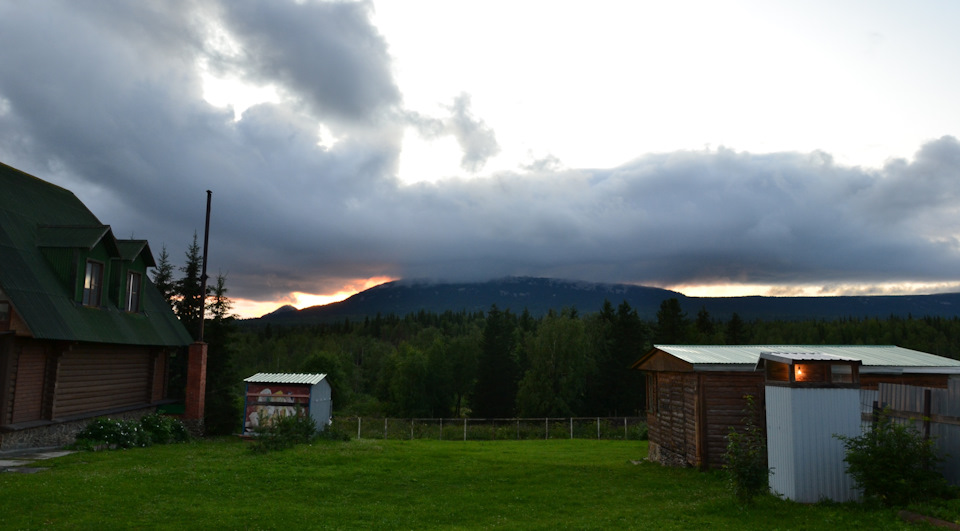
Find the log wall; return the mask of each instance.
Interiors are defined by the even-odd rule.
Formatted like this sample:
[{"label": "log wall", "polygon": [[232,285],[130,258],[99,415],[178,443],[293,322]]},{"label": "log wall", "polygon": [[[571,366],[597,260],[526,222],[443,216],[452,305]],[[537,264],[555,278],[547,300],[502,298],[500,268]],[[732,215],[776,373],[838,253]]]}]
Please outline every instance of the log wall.
[{"label": "log wall", "polygon": [[146,350],[114,352],[90,349],[68,351],[60,359],[52,418],[67,418],[83,413],[147,403],[151,402],[153,385],[150,377],[152,365],[151,357]]},{"label": "log wall", "polygon": [[762,428],[764,424],[764,382],[762,373],[756,372],[745,373],[741,372],[729,373],[700,373],[703,402],[701,429],[705,432],[701,444],[701,466],[705,468],[720,468],[723,464],[723,457],[726,451],[728,433],[731,427],[740,430],[744,429],[748,406],[746,395],[754,395],[759,414],[755,420]]},{"label": "log wall", "polygon": [[12,409],[10,422],[15,423],[35,421],[42,419],[47,357],[43,349],[37,345],[22,348],[17,357],[16,368],[13,377],[16,383],[13,389]]}]

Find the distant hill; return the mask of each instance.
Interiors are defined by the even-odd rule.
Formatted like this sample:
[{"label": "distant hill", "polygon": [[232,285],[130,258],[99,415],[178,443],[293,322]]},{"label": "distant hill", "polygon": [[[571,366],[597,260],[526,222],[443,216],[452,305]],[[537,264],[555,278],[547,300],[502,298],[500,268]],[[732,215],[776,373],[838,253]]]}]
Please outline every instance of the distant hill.
[{"label": "distant hill", "polygon": [[662,301],[671,298],[678,299],[684,311],[693,319],[703,306],[714,318],[725,320],[735,313],[745,320],[790,320],[909,316],[954,317],[960,315],[960,293],[929,295],[886,296],[812,297],[743,297],[713,298],[691,297],[665,289],[621,284],[610,284],[528,277],[511,277],[492,281],[468,283],[438,283],[407,281],[389,282],[361,292],[341,302],[295,310],[285,307],[259,318],[245,321],[249,323],[310,324],[348,320],[360,320],[377,315],[404,315],[421,311],[436,313],[465,311],[469,312],[488,311],[492,305],[518,313],[526,309],[535,316],[542,316],[550,310],[574,306],[582,315],[599,311],[604,301],[609,300],[615,307],[625,300],[645,319],[654,321]]}]

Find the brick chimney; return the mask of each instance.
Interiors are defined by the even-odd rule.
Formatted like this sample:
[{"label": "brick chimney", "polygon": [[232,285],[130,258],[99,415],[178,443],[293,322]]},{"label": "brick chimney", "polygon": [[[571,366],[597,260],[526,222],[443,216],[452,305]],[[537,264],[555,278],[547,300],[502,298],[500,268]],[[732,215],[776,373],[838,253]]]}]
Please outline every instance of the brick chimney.
[{"label": "brick chimney", "polygon": [[205,405],[206,370],[208,345],[202,342],[195,342],[188,347],[187,374],[185,405],[183,420],[192,428],[202,433]]}]

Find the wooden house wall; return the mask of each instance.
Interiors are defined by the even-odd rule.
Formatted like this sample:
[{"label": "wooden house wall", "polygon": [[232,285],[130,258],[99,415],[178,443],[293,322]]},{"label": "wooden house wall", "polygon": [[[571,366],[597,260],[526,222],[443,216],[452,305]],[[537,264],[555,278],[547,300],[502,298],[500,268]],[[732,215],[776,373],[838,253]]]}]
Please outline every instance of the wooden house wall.
[{"label": "wooden house wall", "polygon": [[150,400],[153,402],[159,401],[165,398],[167,389],[166,387],[167,379],[167,369],[168,357],[165,351],[154,352],[152,359],[152,370],[151,375],[152,387]]},{"label": "wooden house wall", "polygon": [[722,466],[727,444],[727,436],[731,427],[741,431],[744,427],[748,408],[747,394],[755,398],[759,415],[756,420],[761,427],[764,425],[764,380],[761,372],[699,372],[702,404],[700,409],[702,416],[700,423],[703,435],[700,441],[701,446],[700,451],[701,466],[705,468],[718,468]]},{"label": "wooden house wall", "polygon": [[18,423],[42,420],[47,357],[46,352],[38,345],[32,345],[22,349],[17,357],[16,368],[14,376],[16,383],[13,390],[11,417],[11,423]]},{"label": "wooden house wall", "polygon": [[90,344],[72,347],[66,343],[22,339],[8,343],[0,355],[0,376],[3,380],[0,384],[0,425],[20,425],[43,421],[69,420],[129,407],[145,406],[164,400],[166,392],[168,353],[160,348]]},{"label": "wooden house wall", "polygon": [[667,372],[654,372],[655,384],[654,399],[655,403],[648,414],[648,436],[651,444],[655,444],[664,459],[672,461],[679,458],[686,464],[695,465],[697,443],[695,401],[697,386],[696,374],[690,373]]},{"label": "wooden house wall", "polygon": [[62,356],[59,367],[53,413],[54,418],[64,418],[87,412],[110,409],[133,405],[148,403],[151,397],[152,385],[150,378],[151,361],[149,353],[143,349],[131,352],[113,352],[91,349],[69,351]]}]

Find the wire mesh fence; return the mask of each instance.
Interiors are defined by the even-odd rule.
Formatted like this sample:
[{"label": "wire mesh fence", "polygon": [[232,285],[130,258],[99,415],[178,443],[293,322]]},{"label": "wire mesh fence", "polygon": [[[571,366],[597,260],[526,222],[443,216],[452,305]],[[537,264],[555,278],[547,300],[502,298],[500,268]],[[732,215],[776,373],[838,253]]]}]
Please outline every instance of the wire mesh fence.
[{"label": "wire mesh fence", "polygon": [[474,440],[576,439],[618,440],[645,440],[647,436],[647,425],[643,417],[531,418],[470,419],[462,418],[406,418],[338,417],[332,420],[333,428],[343,433],[351,434],[358,439],[399,439]]}]

